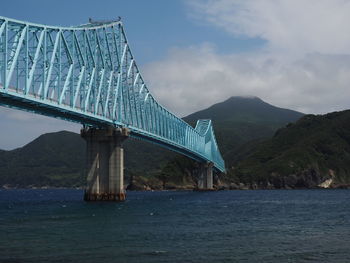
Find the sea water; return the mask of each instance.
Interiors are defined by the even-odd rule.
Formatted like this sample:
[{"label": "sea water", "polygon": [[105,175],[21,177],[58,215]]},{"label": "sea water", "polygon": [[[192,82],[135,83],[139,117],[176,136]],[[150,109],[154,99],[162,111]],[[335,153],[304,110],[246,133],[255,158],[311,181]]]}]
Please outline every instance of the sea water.
[{"label": "sea water", "polygon": [[112,203],[86,202],[82,201],[83,194],[81,190],[48,189],[44,190],[0,190],[0,262],[85,262],[236,262],[350,262],[350,190],[265,190],[202,192],[183,191],[147,192],[128,192],[126,201],[122,203]]}]

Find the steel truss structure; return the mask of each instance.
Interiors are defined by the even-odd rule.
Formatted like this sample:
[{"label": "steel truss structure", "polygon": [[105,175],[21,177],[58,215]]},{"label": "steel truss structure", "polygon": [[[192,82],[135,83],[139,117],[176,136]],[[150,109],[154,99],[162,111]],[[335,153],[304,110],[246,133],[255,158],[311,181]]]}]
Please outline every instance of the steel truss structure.
[{"label": "steel truss structure", "polygon": [[7,106],[80,123],[89,126],[101,127],[112,126],[129,128],[132,136],[145,140],[153,142],[202,162],[213,162],[216,169],[220,171],[225,171],[225,165],[220,153],[215,137],[211,120],[199,120],[195,128],[192,127],[159,104],[151,94],[138,68],[129,46],[125,33],[122,21],[106,22],[93,22],[75,27],[55,27],[31,23],[0,17],[0,104]]}]

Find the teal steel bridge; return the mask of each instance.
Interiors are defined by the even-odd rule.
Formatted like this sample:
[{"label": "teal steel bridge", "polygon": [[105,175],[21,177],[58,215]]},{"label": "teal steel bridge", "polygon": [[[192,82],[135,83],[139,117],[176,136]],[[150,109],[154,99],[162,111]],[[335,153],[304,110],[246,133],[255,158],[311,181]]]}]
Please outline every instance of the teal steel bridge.
[{"label": "teal steel bridge", "polygon": [[216,141],[211,120],[198,120],[195,129],[165,108],[152,96],[140,72],[129,46],[123,26],[122,21],[95,22],[91,21],[86,24],[74,27],[57,27],[31,23],[0,17],[0,104],[5,106],[80,123],[86,126],[103,128],[108,127],[127,127],[130,131],[130,136],[152,142],[185,155],[199,162],[211,162],[217,171],[225,172],[225,165]]}]

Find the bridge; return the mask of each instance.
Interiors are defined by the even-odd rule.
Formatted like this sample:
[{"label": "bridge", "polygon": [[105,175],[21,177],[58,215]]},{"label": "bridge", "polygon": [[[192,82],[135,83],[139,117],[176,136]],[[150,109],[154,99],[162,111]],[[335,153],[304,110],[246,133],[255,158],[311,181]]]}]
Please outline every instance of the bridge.
[{"label": "bridge", "polygon": [[161,105],[151,94],[133,56],[121,21],[89,21],[89,23],[74,27],[60,27],[31,23],[0,17],[0,105],[19,109],[83,124],[81,134],[87,143],[87,162],[86,166],[87,186],[85,193],[85,200],[125,200],[124,179],[123,140],[132,137],[154,143],[189,157],[198,163],[198,188],[210,190],[213,186],[213,172],[225,172],[225,165],[217,145],[211,120],[198,120],[195,129]]}]

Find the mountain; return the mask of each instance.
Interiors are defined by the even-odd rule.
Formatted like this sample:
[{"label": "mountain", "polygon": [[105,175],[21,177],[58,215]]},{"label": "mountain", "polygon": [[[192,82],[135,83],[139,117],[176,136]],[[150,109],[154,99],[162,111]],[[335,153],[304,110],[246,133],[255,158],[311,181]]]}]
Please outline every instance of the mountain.
[{"label": "mountain", "polygon": [[229,177],[234,181],[248,185],[253,188],[303,188],[326,187],[344,187],[350,185],[350,110],[331,113],[324,115],[307,115],[296,122],[278,130],[272,138],[262,142],[250,143],[245,145],[240,148],[240,154],[233,159],[234,166],[229,172]]},{"label": "mountain", "polygon": [[230,164],[231,157],[235,155],[236,150],[243,144],[254,139],[271,137],[278,128],[282,127],[291,122],[295,122],[305,114],[295,111],[276,107],[265,102],[257,97],[231,97],[225,101],[214,105],[204,110],[191,114],[183,119],[194,126],[198,119],[212,119],[214,127],[214,129],[221,152],[227,164]]},{"label": "mountain", "polygon": [[233,96],[223,102],[215,104],[208,108],[192,114],[184,118],[185,121],[194,122],[199,119],[208,118],[212,119],[214,123],[229,122],[269,123],[284,123],[294,121],[305,114],[291,110],[276,107],[265,102],[257,97],[247,97]]},{"label": "mountain", "polygon": [[[86,182],[83,174],[85,159],[85,143],[78,134],[63,131],[61,132],[45,134],[23,147],[12,151],[0,151],[0,185],[7,184],[20,187],[32,185],[41,186],[83,186]],[[231,166],[231,159],[235,157],[240,146],[252,140],[271,137],[277,129],[300,118],[302,113],[276,107],[269,104],[256,97],[232,97],[225,101],[214,105],[204,110],[191,114],[183,119],[194,126],[197,119],[206,118],[212,118],[219,147],[227,164]],[[184,157],[149,143],[133,139],[128,139],[125,144],[126,182],[129,178],[140,180],[145,184],[152,181],[152,187],[158,184],[164,184],[164,177],[168,182],[172,181],[174,186],[182,182],[186,184],[191,183],[188,173],[191,163]],[[187,178],[180,178],[183,173],[187,173]]]},{"label": "mountain", "polygon": [[4,151],[0,152],[0,185],[8,184],[21,186],[36,185],[43,186],[47,185],[54,186],[78,186],[84,184],[83,175],[83,169],[85,157],[85,144],[77,134],[65,131],[60,132],[44,134],[25,146],[11,151]]},{"label": "mountain", "polygon": [[[21,148],[10,151],[0,151],[0,185],[7,185],[19,187],[35,186],[76,187],[84,186],[86,182],[84,173],[85,163],[85,156],[86,146],[84,141],[79,134],[65,131],[43,134],[33,141]],[[148,143],[129,138],[125,144],[125,161],[126,167],[125,171],[127,176],[135,174],[144,175],[151,175],[160,171],[161,169],[160,165],[166,162],[177,155]]]}]

